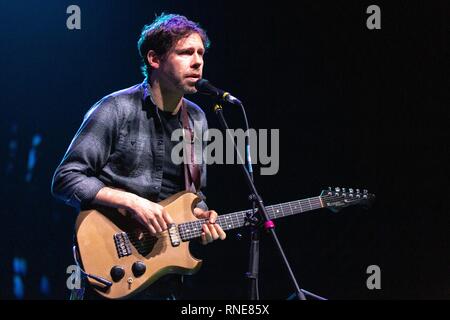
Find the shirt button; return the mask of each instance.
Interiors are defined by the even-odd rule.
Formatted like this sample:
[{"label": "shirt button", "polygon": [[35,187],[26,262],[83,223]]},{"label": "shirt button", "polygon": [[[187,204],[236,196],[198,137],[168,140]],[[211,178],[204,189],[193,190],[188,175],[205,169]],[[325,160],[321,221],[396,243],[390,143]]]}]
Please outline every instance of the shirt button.
[{"label": "shirt button", "polygon": [[162,145],[163,143],[162,139],[161,141],[160,139],[158,142],[158,145]]}]

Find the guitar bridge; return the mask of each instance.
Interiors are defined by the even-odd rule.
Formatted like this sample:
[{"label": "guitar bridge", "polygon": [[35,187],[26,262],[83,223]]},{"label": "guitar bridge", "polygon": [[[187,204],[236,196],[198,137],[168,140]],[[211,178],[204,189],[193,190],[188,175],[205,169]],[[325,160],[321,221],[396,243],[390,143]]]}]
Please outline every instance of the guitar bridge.
[{"label": "guitar bridge", "polygon": [[181,242],[181,241],[177,226],[176,224],[170,224],[168,227],[168,232],[172,246],[175,247],[179,246]]},{"label": "guitar bridge", "polygon": [[130,241],[127,234],[124,232],[120,232],[122,233],[117,233],[113,236],[116,248],[119,258],[120,258],[131,255],[132,253],[131,248]]}]

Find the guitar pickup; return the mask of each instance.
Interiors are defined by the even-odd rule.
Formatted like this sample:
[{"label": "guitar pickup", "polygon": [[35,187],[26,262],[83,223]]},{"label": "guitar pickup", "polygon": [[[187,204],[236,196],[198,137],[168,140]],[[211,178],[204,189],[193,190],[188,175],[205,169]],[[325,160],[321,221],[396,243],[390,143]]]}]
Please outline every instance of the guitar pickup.
[{"label": "guitar pickup", "polygon": [[120,232],[122,233],[117,233],[113,236],[118,256],[120,258],[131,255],[132,254],[130,242],[128,236],[125,232]]},{"label": "guitar pickup", "polygon": [[177,226],[176,224],[170,224],[168,227],[168,232],[172,246],[175,247],[179,246],[181,242],[181,241]]}]

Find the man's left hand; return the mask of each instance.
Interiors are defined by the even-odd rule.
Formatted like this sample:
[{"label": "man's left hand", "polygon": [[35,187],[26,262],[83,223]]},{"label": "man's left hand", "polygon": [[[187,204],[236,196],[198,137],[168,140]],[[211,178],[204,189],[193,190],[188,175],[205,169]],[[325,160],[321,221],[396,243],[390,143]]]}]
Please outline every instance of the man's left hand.
[{"label": "man's left hand", "polygon": [[216,211],[212,210],[206,211],[200,208],[194,208],[194,215],[199,219],[208,219],[208,222],[202,225],[203,231],[201,235],[201,242],[205,245],[215,240],[219,239],[223,240],[226,238],[226,234],[223,230],[219,225],[215,223],[217,219],[218,215]]}]

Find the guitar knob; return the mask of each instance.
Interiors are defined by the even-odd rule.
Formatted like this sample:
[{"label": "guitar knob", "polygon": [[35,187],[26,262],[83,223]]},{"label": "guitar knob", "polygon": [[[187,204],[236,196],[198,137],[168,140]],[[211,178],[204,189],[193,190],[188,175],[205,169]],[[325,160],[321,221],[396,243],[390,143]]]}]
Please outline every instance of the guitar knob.
[{"label": "guitar knob", "polygon": [[143,262],[139,261],[133,263],[132,267],[132,271],[135,277],[139,277],[143,275],[144,274],[146,270],[146,266]]},{"label": "guitar knob", "polygon": [[124,277],[125,273],[124,269],[120,266],[114,266],[113,268],[112,266],[110,273],[111,277],[114,282],[118,282],[119,281]]}]

